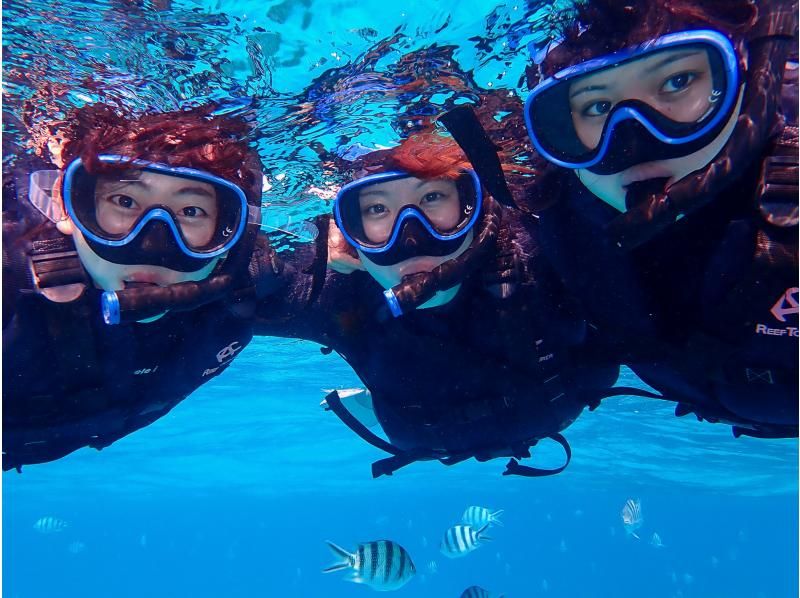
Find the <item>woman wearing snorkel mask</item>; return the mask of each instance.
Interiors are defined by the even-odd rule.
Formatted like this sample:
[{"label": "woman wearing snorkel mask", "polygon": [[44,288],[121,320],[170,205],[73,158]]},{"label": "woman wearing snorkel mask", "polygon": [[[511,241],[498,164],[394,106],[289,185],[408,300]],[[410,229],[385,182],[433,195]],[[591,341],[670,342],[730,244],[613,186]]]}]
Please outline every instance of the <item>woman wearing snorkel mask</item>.
[{"label": "woman wearing snorkel mask", "polygon": [[[389,474],[412,461],[437,459],[448,465],[468,458],[525,457],[539,439],[551,437],[569,449],[559,432],[572,423],[586,405],[594,405],[616,380],[618,368],[593,369],[577,367],[573,350],[584,342],[585,328],[550,269],[538,256],[534,222],[526,222],[523,214],[498,204],[454,140],[429,132],[413,135],[393,149],[374,151],[341,166],[351,177],[338,194],[334,207],[335,229],[357,257],[353,274],[326,271],[328,240],[320,238],[303,268],[292,265],[292,259],[303,263],[303,254],[287,258],[288,290],[263,301],[256,333],[314,340],[340,353],[370,390],[375,416],[390,442],[381,439],[344,407],[336,391],[327,396],[325,404],[362,438],[393,455],[373,465],[373,475]],[[526,468],[512,458],[505,473],[543,475],[561,471]],[[323,220],[318,228],[330,230]]]},{"label": "woman wearing snorkel mask", "polygon": [[734,434],[775,437],[797,436],[798,354],[797,208],[797,6],[794,2],[599,0],[576,7],[575,18],[558,39],[536,52],[530,72],[535,84],[526,104],[525,115],[531,140],[541,156],[551,163],[549,174],[532,192],[531,200],[539,205],[542,245],[568,287],[581,297],[600,333],[616,354],[669,400],[679,401],[676,414],[696,413],[697,417],[734,424]]},{"label": "woman wearing snorkel mask", "polygon": [[260,218],[261,174],[258,156],[245,139],[249,127],[235,116],[216,116],[211,108],[125,118],[102,104],[74,110],[51,146],[59,170],[38,171],[17,181],[16,198],[4,187],[3,469],[56,459],[86,445],[99,449],[161,417],[202,384],[221,373],[252,338],[246,306],[254,284],[248,273]]}]

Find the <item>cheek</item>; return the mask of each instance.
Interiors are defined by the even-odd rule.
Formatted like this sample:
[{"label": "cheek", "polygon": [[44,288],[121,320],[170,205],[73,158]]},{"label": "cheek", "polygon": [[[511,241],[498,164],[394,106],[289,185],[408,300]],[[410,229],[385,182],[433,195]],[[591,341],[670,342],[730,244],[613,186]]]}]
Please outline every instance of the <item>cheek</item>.
[{"label": "cheek", "polygon": [[97,224],[106,232],[114,235],[127,233],[136,217],[133,215],[128,216],[120,212],[112,206],[105,202],[100,201],[96,205],[96,214]]},{"label": "cheek", "polygon": [[204,221],[201,223],[182,227],[182,232],[188,244],[193,247],[201,247],[208,244],[213,238],[215,230],[214,223],[209,219]]},{"label": "cheek", "polygon": [[599,122],[588,121],[578,116],[573,111],[572,116],[573,124],[578,138],[583,145],[588,149],[593,149],[598,145],[602,131],[602,126],[605,119],[599,119]]},{"label": "cheek", "polygon": [[448,229],[455,228],[460,219],[460,203],[458,199],[452,197],[443,208],[440,218],[437,224],[443,228]]},{"label": "cheek", "polygon": [[368,220],[363,223],[364,234],[366,235],[367,239],[374,243],[381,243],[387,240],[391,233],[391,223],[387,217],[378,221],[372,220]]},{"label": "cheek", "polygon": [[679,102],[672,104],[668,104],[662,108],[662,112],[671,119],[680,122],[692,122],[696,121],[706,114],[712,104],[710,103],[709,98],[712,92],[710,79],[706,79],[693,86],[687,95]]}]

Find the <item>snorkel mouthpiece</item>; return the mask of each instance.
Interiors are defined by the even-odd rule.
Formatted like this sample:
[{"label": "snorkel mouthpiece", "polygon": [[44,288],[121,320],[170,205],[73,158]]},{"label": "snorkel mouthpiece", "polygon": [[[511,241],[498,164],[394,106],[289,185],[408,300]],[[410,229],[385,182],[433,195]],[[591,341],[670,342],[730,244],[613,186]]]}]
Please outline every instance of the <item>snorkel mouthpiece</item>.
[{"label": "snorkel mouthpiece", "polygon": [[403,311],[401,306],[399,302],[392,289],[386,289],[383,294],[388,306],[391,313],[393,317],[397,318],[403,315]]},{"label": "snorkel mouthpiece", "polygon": [[233,280],[232,275],[222,274],[197,282],[184,282],[164,287],[140,288],[118,291],[107,291],[101,295],[101,309],[104,321],[108,325],[141,321],[161,314],[167,311],[185,311],[192,310],[219,299],[229,293]]}]

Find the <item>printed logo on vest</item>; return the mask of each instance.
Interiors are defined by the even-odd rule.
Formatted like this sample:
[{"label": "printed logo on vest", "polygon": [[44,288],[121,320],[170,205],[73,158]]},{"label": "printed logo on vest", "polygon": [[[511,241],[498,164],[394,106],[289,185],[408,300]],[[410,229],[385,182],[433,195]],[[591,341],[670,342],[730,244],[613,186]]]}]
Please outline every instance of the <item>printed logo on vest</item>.
[{"label": "printed logo on vest", "polygon": [[781,322],[786,322],[786,316],[794,314],[796,315],[800,310],[798,307],[798,293],[800,292],[800,288],[796,287],[787,289],[784,293],[773,306],[770,311],[775,318]]},{"label": "printed logo on vest", "polygon": [[774,384],[775,382],[773,378],[771,370],[759,370],[751,368],[745,368],[745,372],[748,383],[759,383]]},{"label": "printed logo on vest", "polygon": [[[797,315],[800,310],[798,307],[798,295],[800,288],[794,287],[788,289],[783,293],[772,307],[770,311],[774,318],[781,322],[786,322],[786,317],[792,315]],[[800,337],[800,330],[797,325],[782,327],[771,327],[763,323],[756,323],[755,328],[755,334],[782,337],[791,337],[796,338]]]},{"label": "printed logo on vest", "polygon": [[233,359],[233,358],[239,351],[243,349],[241,345],[238,341],[234,341],[227,346],[220,350],[216,355],[217,360],[219,364],[223,364]]},{"label": "printed logo on vest", "polygon": [[138,369],[134,371],[134,375],[144,375],[154,373],[158,370],[159,365],[155,365],[155,366],[147,368],[144,368]]}]

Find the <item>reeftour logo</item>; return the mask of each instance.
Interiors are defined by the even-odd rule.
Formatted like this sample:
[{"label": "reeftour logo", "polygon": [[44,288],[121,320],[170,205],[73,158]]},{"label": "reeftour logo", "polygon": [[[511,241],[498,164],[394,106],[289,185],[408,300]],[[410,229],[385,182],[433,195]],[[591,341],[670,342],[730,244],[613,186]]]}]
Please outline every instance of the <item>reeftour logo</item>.
[{"label": "reeftour logo", "polygon": [[800,288],[795,287],[786,290],[786,292],[782,295],[771,309],[772,315],[781,322],[786,322],[786,315],[798,314],[798,293],[800,292]]},{"label": "reeftour logo", "polygon": [[[786,290],[777,300],[770,310],[771,313],[775,319],[783,323],[787,323],[787,316],[797,316],[800,310],[798,306],[798,295],[800,292],[800,288],[793,287]],[[774,336],[780,336],[799,337],[797,326],[776,327],[778,328],[769,327],[765,324],[756,324],[755,333],[760,334]]]}]

